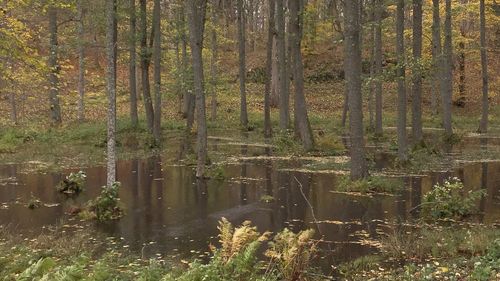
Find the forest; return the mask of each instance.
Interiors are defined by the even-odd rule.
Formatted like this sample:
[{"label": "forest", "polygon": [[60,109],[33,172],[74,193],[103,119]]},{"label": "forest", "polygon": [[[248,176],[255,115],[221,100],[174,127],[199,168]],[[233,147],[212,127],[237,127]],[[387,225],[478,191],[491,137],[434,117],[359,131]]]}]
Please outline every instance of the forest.
[{"label": "forest", "polygon": [[500,3],[491,0],[0,0],[0,281],[63,280],[221,281],[412,280],[500,280],[500,21]]}]

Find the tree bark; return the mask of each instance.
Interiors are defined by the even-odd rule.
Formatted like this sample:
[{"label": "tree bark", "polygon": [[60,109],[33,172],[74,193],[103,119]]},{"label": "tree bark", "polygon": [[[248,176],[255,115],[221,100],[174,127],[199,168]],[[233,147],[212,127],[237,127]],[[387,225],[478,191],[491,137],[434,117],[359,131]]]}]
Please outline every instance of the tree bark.
[{"label": "tree bark", "polygon": [[151,57],[151,51],[147,43],[147,9],[146,0],[140,0],[140,16],[139,27],[140,31],[141,59],[141,80],[143,96],[143,100],[146,113],[147,125],[149,132],[153,134],[154,118],[154,112],[150,90],[149,68]]},{"label": "tree bark", "polygon": [[78,118],[79,122],[83,122],[85,119],[84,94],[85,96],[85,59],[84,55],[85,47],[84,36],[83,11],[82,0],[77,1],[78,25],[78,50],[79,64],[78,87],[79,98],[78,101]]},{"label": "tree bark", "polygon": [[415,145],[421,144],[423,142],[422,123],[422,104],[422,73],[421,69],[422,51],[422,0],[413,0],[413,57],[414,63],[412,71],[412,121],[412,125],[413,141]]},{"label": "tree bark", "polygon": [[161,5],[160,0],[154,0],[153,17],[154,43],[153,41],[153,58],[154,68],[153,72],[154,88],[154,114],[153,134],[157,147],[161,142],[161,118],[162,112],[161,108],[162,104],[161,93]]},{"label": "tree bark", "polygon": [[273,55],[275,31],[275,0],[269,0],[269,10],[268,33],[267,49],[266,58],[267,58],[266,65],[266,81],[264,97],[264,136],[269,139],[272,135],[271,114],[271,91],[273,75],[272,67],[273,63]]},{"label": "tree bark", "polygon": [[48,61],[48,65],[50,69],[49,78],[50,89],[49,92],[50,114],[52,122],[57,125],[62,123],[60,103],[59,102],[59,80],[60,66],[58,62],[58,35],[57,12],[57,8],[53,5],[49,5],[48,10],[49,23],[50,45],[50,51]]},{"label": "tree bark", "polygon": [[289,94],[287,90],[287,83],[288,77],[286,63],[286,53],[287,55],[285,40],[285,23],[283,1],[276,1],[276,12],[277,34],[277,45],[278,67],[280,76],[279,81],[280,85],[279,89],[280,111],[280,129],[284,130],[288,129],[290,120],[289,105]]},{"label": "tree bark", "polygon": [[488,88],[488,72],[487,57],[486,34],[486,29],[485,6],[485,0],[480,0],[480,50],[481,56],[482,78],[482,115],[480,125],[480,133],[488,133],[488,117],[489,111]]},{"label": "tree bark", "polygon": [[112,186],[116,181],[116,141],[115,137],[116,129],[116,66],[115,62],[116,56],[116,42],[115,31],[116,9],[115,11],[116,0],[106,0],[106,12],[107,16],[106,27],[107,31],[106,36],[107,45],[106,43],[107,59],[107,71],[106,75],[107,79],[107,89],[108,103],[107,120],[108,124],[107,129],[107,187]]},{"label": "tree bark", "polygon": [[444,81],[440,78],[442,78],[442,54],[441,31],[440,6],[440,0],[433,0],[433,12],[432,35],[432,48],[433,70],[433,92],[431,104],[433,114],[436,115],[438,114],[438,103],[439,97],[443,97],[443,89]]},{"label": "tree bark", "polygon": [[407,148],[406,125],[407,98],[406,95],[405,69],[404,40],[404,32],[405,4],[404,0],[397,0],[396,17],[396,42],[397,66],[397,72],[398,112],[397,132],[398,136],[398,157],[401,163],[407,162]]},{"label": "tree bark", "polygon": [[383,109],[382,86],[382,26],[382,20],[383,4],[382,0],[376,0],[375,15],[375,116],[375,133],[378,137],[383,135],[383,122],[382,124],[383,116]]},{"label": "tree bark", "polygon": [[194,84],[194,91],[196,98],[197,128],[197,161],[196,178],[203,178],[205,175],[205,166],[207,158],[207,137],[206,114],[204,88],[203,58],[202,54],[203,46],[203,37],[206,12],[206,6],[207,0],[188,0],[191,20],[189,24],[190,30],[190,41],[192,57]]},{"label": "tree bark", "polygon": [[137,89],[136,66],[136,7],[135,0],[130,0],[129,6],[130,10],[130,14],[129,31],[130,35],[129,42],[129,80],[130,102],[130,114],[131,122],[133,127],[137,127],[138,125],[137,95]]},{"label": "tree bark", "polygon": [[307,108],[304,92],[304,81],[303,66],[301,50],[301,45],[303,29],[303,21],[302,17],[304,9],[304,5],[303,0],[289,0],[290,20],[291,56],[291,68],[293,69],[294,77],[295,98],[294,103],[295,133],[300,137],[305,151],[311,151],[314,147],[314,141],[310,124],[308,117]]},{"label": "tree bark", "polygon": [[217,0],[212,0],[212,9],[211,13],[213,26],[211,32],[211,60],[210,64],[211,78],[211,111],[210,119],[215,122],[217,115],[217,88],[218,82],[217,65],[218,61],[217,34],[216,25],[217,27]]},{"label": "tree bark", "polygon": [[360,0],[344,1],[345,41],[344,39],[345,49],[345,57],[346,63],[344,64],[348,97],[350,118],[350,131],[351,145],[350,149],[351,159],[351,180],[358,180],[368,176],[368,171],[365,156],[364,131],[363,124],[363,109],[361,85],[361,74],[360,21],[359,23]]},{"label": "tree bark", "polygon": [[246,102],[246,39],[246,34],[245,12],[243,9],[243,0],[237,0],[238,24],[238,32],[239,54],[239,72],[240,94],[240,123],[243,128],[248,128],[247,100]]},{"label": "tree bark", "polygon": [[445,37],[443,55],[444,59],[443,74],[443,79],[445,88],[443,94],[442,107],[443,105],[443,126],[445,130],[445,134],[447,137],[451,137],[453,133],[452,124],[452,108],[453,80],[453,64],[452,27],[451,0],[446,0],[446,14],[444,30]]},{"label": "tree bark", "polygon": [[[277,35],[276,22],[274,22],[275,26],[274,27],[273,43],[272,54],[272,64],[271,87],[271,94],[270,101],[271,107],[276,108],[278,108],[280,103],[279,99],[280,79],[280,72],[278,64],[279,64],[278,60],[277,49]],[[274,6],[274,11],[275,13],[276,9]],[[275,0],[274,3],[276,3]]]}]

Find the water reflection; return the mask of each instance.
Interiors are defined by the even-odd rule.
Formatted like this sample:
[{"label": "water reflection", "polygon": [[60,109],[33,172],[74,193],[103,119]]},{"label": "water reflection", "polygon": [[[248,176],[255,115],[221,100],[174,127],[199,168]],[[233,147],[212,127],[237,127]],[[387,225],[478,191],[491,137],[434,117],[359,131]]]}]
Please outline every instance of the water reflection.
[{"label": "water reflection", "polygon": [[[377,237],[385,222],[410,220],[418,217],[418,209],[424,193],[429,191],[434,184],[442,182],[452,176],[462,178],[468,191],[484,187],[488,195],[478,204],[483,212],[480,218],[483,222],[500,222],[500,162],[471,163],[450,172],[432,172],[425,176],[404,178],[407,188],[400,196],[356,196],[333,192],[339,178],[332,174],[318,174],[281,170],[277,164],[271,160],[245,161],[239,164],[228,164],[224,167],[227,180],[196,180],[194,169],[187,166],[172,166],[164,164],[160,155],[144,160],[119,161],[118,166],[118,179],[122,184],[120,196],[126,209],[126,215],[122,220],[94,226],[97,230],[122,238],[135,250],[146,256],[160,254],[177,254],[183,256],[197,255],[197,250],[205,251],[209,243],[214,243],[217,235],[217,224],[222,216],[237,224],[249,219],[262,231],[269,230],[275,232],[287,227],[295,231],[308,228],[316,228],[318,238],[323,238],[326,249],[335,261],[348,260],[371,252],[375,250],[363,240]],[[30,232],[39,233],[42,227],[55,224],[77,205],[97,196],[105,180],[105,169],[101,167],[87,169],[88,178],[87,189],[77,198],[69,198],[57,193],[53,187],[69,172],[49,174],[20,174],[16,165],[0,166],[0,178],[16,178],[15,182],[7,181],[0,184],[0,204],[6,203],[8,207],[0,210],[0,224],[14,224],[20,232]],[[32,194],[46,203],[61,203],[57,206],[30,210],[22,204],[28,201]],[[271,203],[265,203],[260,200],[263,195],[272,196],[275,200]],[[241,155],[247,155],[248,147],[244,145],[239,148]],[[269,148],[263,153],[270,153]]]}]

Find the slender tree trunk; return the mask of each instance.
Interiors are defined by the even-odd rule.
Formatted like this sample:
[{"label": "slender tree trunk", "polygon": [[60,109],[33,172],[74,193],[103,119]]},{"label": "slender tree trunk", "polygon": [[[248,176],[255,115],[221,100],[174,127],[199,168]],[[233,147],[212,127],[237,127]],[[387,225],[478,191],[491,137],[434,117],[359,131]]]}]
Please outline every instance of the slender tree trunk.
[{"label": "slender tree trunk", "polygon": [[269,0],[269,11],[268,32],[267,51],[266,55],[267,59],[266,64],[266,80],[264,102],[264,136],[269,139],[272,135],[271,114],[271,91],[273,75],[272,67],[273,63],[273,53],[275,29],[275,0]]},{"label": "slender tree trunk", "polygon": [[[466,102],[466,85],[465,87],[466,79],[465,69],[466,67],[466,58],[465,49],[466,45],[465,38],[467,36],[469,19],[465,16],[461,18],[460,29],[461,37],[458,44],[459,50],[458,58],[459,78],[458,88],[459,92],[459,98],[456,100],[464,106]],[[460,4],[465,7],[468,3],[468,0],[460,0]]]},{"label": "slender tree trunk", "polygon": [[278,66],[279,71],[280,75],[280,85],[279,89],[280,95],[280,129],[284,130],[288,129],[290,120],[289,105],[289,94],[287,90],[288,77],[286,63],[286,53],[287,55],[285,40],[285,23],[283,1],[276,1],[276,12],[277,34],[277,44]]},{"label": "slender tree trunk", "polygon": [[376,45],[375,47],[376,37],[376,12],[377,0],[371,0],[370,2],[371,12],[370,16],[371,16],[372,23],[370,27],[370,37],[372,41],[371,45],[369,45],[370,57],[370,80],[368,84],[368,93],[367,102],[369,118],[368,125],[368,130],[375,132],[375,102],[374,104],[375,96],[374,98],[375,92],[375,66],[376,62],[375,57],[375,51]]},{"label": "slender tree trunk", "polygon": [[84,44],[85,44],[84,39],[83,11],[82,0],[77,1],[78,25],[78,48],[79,64],[78,87],[79,98],[78,101],[78,118],[79,122],[83,122],[85,118],[84,98],[85,90],[85,64],[84,49],[85,51]]},{"label": "slender tree trunk", "polygon": [[445,130],[445,134],[448,138],[453,134],[452,123],[452,105],[453,83],[453,64],[452,27],[451,0],[446,0],[446,14],[444,30],[445,37],[443,54],[444,60],[443,75],[443,79],[445,87],[445,90],[443,94],[443,99],[442,103],[443,107],[443,125]]},{"label": "slender tree trunk", "polygon": [[413,82],[412,89],[412,126],[413,140],[415,145],[421,144],[423,142],[422,123],[422,77],[421,65],[422,53],[422,0],[413,0],[413,53],[414,65],[412,71],[412,78]]},{"label": "slender tree trunk", "polygon": [[382,117],[383,111],[382,86],[382,28],[382,24],[383,0],[376,0],[375,15],[375,27],[376,25],[375,32],[375,92],[375,113],[376,117],[375,128],[375,133],[378,137],[383,135],[383,115]]},{"label": "slender tree trunk", "polygon": [[141,80],[143,96],[143,100],[146,113],[147,125],[149,132],[153,134],[154,118],[154,111],[151,96],[150,89],[149,68],[151,56],[151,51],[147,43],[147,9],[146,0],[140,0],[140,17],[139,26],[140,30],[141,58]]},{"label": "slender tree trunk", "polygon": [[301,46],[303,27],[302,17],[304,9],[304,5],[303,0],[289,0],[290,19],[291,57],[292,67],[294,75],[295,100],[294,104],[295,132],[300,138],[302,141],[303,147],[305,151],[311,151],[314,147],[314,141],[310,124],[308,117],[307,108],[304,92],[304,83],[303,66],[301,50]]},{"label": "slender tree trunk", "polygon": [[48,12],[49,22],[50,44],[50,52],[48,61],[48,65],[50,69],[49,78],[50,89],[49,92],[49,96],[51,119],[54,124],[62,124],[60,103],[59,102],[59,77],[60,67],[58,61],[58,34],[57,13],[57,9],[54,5],[49,5]]},{"label": "slender tree trunk", "polygon": [[345,49],[345,74],[347,82],[347,88],[349,100],[350,124],[350,131],[351,145],[350,149],[351,159],[351,180],[357,180],[364,178],[368,175],[368,171],[365,156],[364,131],[363,124],[363,109],[361,85],[361,63],[360,32],[359,11],[360,0],[344,1],[345,41],[344,39]]},{"label": "slender tree trunk", "polygon": [[440,6],[440,0],[433,0],[433,13],[432,36],[432,47],[433,69],[433,91],[431,105],[433,114],[436,115],[438,114],[438,103],[439,97],[443,96],[442,92],[444,82],[442,80],[442,56],[441,33]]},{"label": "slender tree trunk", "polygon": [[212,0],[212,9],[211,13],[213,26],[211,32],[211,68],[210,66],[211,74],[211,87],[212,85],[211,94],[211,112],[210,119],[215,122],[217,115],[217,88],[218,82],[217,84],[218,79],[217,68],[218,59],[217,38],[217,28],[216,30],[217,22],[217,5],[215,0]]},{"label": "slender tree trunk", "polygon": [[153,17],[153,26],[154,34],[153,51],[154,73],[153,72],[154,88],[154,115],[153,134],[155,141],[156,145],[160,145],[161,139],[161,117],[162,113],[161,107],[162,103],[161,98],[161,5],[160,0],[154,0]]},{"label": "slender tree trunk", "polygon": [[130,0],[130,14],[129,31],[130,35],[129,42],[129,80],[130,102],[130,114],[131,122],[133,127],[137,127],[138,125],[137,95],[137,89],[136,66],[136,7],[135,0]]},{"label": "slender tree trunk", "polygon": [[204,88],[203,58],[202,54],[203,46],[203,37],[206,12],[206,6],[207,0],[188,0],[191,21],[189,25],[190,29],[190,38],[194,80],[194,90],[196,98],[197,128],[197,161],[196,178],[203,178],[205,175],[205,166],[207,158],[207,134],[205,101]]},{"label": "slender tree trunk", "polygon": [[[274,22],[275,26],[274,27],[272,55],[272,64],[271,87],[271,94],[270,101],[271,107],[276,108],[278,108],[280,103],[279,99],[280,79],[280,72],[278,64],[277,45],[277,35],[276,22]],[[276,11],[275,5],[273,8],[274,12]],[[275,0],[274,3],[276,3]]]},{"label": "slender tree trunk", "polygon": [[106,43],[107,57],[107,86],[108,106],[107,117],[108,121],[107,132],[107,186],[113,185],[116,181],[116,138],[115,140],[116,125],[116,66],[114,62],[116,57],[116,43],[115,38],[116,27],[115,23],[116,15],[115,10],[116,0],[106,0],[106,15],[107,21],[106,27],[107,31],[106,36],[107,45]]},{"label": "slender tree trunk", "polygon": [[487,133],[488,129],[489,100],[488,99],[488,72],[487,57],[486,34],[486,28],[485,5],[485,0],[480,0],[480,50],[481,56],[482,78],[482,115],[480,125],[480,133]]},{"label": "slender tree trunk", "polygon": [[243,128],[247,128],[248,126],[247,102],[246,99],[246,43],[246,34],[245,12],[243,9],[243,0],[237,0],[238,24],[238,32],[239,54],[239,71],[240,93],[240,123]]},{"label": "slender tree trunk", "polygon": [[397,72],[398,112],[397,132],[398,136],[398,158],[403,163],[407,161],[407,147],[406,124],[407,98],[406,95],[405,69],[404,40],[404,32],[405,4],[404,0],[397,0],[396,17],[396,51],[398,63],[397,64]]}]

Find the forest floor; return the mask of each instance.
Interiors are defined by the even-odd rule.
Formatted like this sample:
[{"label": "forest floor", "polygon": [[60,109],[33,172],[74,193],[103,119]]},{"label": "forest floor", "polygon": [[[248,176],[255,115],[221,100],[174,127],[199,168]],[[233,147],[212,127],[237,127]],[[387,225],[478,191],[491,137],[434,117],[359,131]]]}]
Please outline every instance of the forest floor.
[{"label": "forest floor", "polygon": [[[498,280],[500,273],[500,226],[496,223],[482,224],[466,219],[453,221],[447,220],[431,223],[420,221],[395,226],[381,239],[376,242],[379,252],[334,265],[330,275],[309,275],[309,280]],[[48,230],[38,237],[23,237],[7,226],[0,225],[0,276],[5,276],[3,280],[40,280],[44,275],[47,280],[184,280],[189,280],[198,265],[189,261],[177,262],[164,257],[149,259],[128,250],[122,241],[83,231],[86,223],[82,222],[79,227],[70,230],[63,226]],[[249,84],[249,115],[251,131],[240,129],[236,86],[227,85],[219,96],[219,112],[216,121],[209,121],[209,142],[217,143],[221,139],[223,148],[209,151],[211,161],[210,172],[216,174],[223,163],[260,158],[270,160],[290,159],[309,160],[308,164],[293,169],[315,173],[319,172],[348,173],[349,159],[345,144],[345,131],[341,125],[342,96],[338,84],[311,84],[308,88],[309,116],[316,140],[316,151],[304,152],[291,133],[275,131],[272,139],[266,141],[262,136],[263,119],[262,112],[262,84]],[[439,116],[433,116],[426,110],[424,116],[424,130],[427,147],[410,150],[410,161],[403,166],[394,161],[396,147],[394,96],[388,95],[384,112],[384,137],[376,139],[368,129],[366,136],[369,162],[372,168],[379,152],[389,155],[391,164],[382,171],[384,175],[417,174],[470,161],[498,161],[500,157],[500,105],[493,105],[490,117],[490,134],[478,136],[479,113],[477,104],[466,105],[466,108],[454,108],[454,126],[456,137],[450,142],[442,137]],[[33,121],[17,126],[0,125],[0,164],[23,163],[24,173],[50,172],[103,165],[105,161],[106,126],[104,117],[97,107],[88,106],[90,119],[82,125],[74,121],[64,123],[61,127],[51,127],[42,122]],[[163,125],[164,142],[161,148],[155,147],[142,119],[138,128],[132,128],[126,116],[127,104],[123,101],[119,106],[118,135],[119,159],[136,159],[161,154],[165,163],[194,164],[194,155],[189,153],[180,159],[179,153],[185,140],[184,121],[177,112],[166,110]],[[270,153],[263,155],[239,155],[230,146],[269,149]],[[270,280],[261,270],[269,261],[256,256],[261,263],[255,275],[262,280]],[[368,184],[378,183],[389,192],[393,182],[378,181],[378,171]],[[277,128],[277,110],[273,110],[273,127]],[[174,99],[166,101],[166,107],[175,109]],[[458,147],[459,153],[449,146]]]}]

